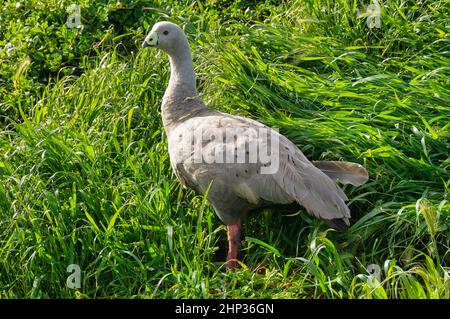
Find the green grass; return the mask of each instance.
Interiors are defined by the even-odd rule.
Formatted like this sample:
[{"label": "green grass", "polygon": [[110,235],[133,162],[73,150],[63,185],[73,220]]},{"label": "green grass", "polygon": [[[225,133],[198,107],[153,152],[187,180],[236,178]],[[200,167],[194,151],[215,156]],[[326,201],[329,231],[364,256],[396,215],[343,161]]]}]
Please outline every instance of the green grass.
[{"label": "green grass", "polygon": [[[99,1],[96,6],[81,1],[87,27],[82,33],[56,32],[56,26],[42,32],[26,28],[27,23],[42,19],[65,25],[65,2],[40,0],[35,10],[13,13],[14,2],[6,0],[0,23],[0,57],[2,64],[0,92],[0,298],[224,298],[450,298],[450,231],[449,174],[450,82],[449,3],[444,1],[384,1],[380,28],[368,29],[365,18],[357,18],[357,10],[369,4],[350,1],[315,1],[263,2],[239,1],[230,6],[221,1],[188,1],[166,4],[131,0],[120,10],[111,2]],[[367,166],[370,182],[360,187],[344,186],[352,213],[352,227],[345,233],[334,232],[302,211],[296,216],[287,216],[288,212],[273,210],[250,216],[245,225],[246,239],[239,254],[243,267],[235,272],[225,272],[226,230],[203,197],[181,187],[172,174],[159,109],[169,74],[168,57],[155,50],[140,50],[138,46],[153,23],[166,18],[184,26],[191,43],[201,96],[212,108],[253,118],[280,130],[301,148],[310,159],[351,160]],[[80,290],[66,288],[67,265],[78,264],[82,272]],[[80,41],[74,56],[60,61],[49,51],[64,50],[68,41]],[[17,45],[29,33],[39,38],[31,45]],[[379,276],[369,276],[370,265],[379,265]],[[16,49],[9,58],[4,46],[13,42]],[[45,16],[48,7],[57,7],[59,15]],[[121,21],[117,11],[133,12]],[[56,39],[47,47],[38,47],[46,39]],[[49,54],[35,55],[40,49]]]}]

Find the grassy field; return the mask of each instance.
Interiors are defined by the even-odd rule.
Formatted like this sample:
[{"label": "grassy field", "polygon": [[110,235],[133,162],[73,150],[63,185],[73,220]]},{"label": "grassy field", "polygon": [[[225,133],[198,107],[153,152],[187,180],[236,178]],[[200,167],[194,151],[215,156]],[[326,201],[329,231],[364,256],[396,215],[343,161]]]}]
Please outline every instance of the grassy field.
[{"label": "grassy field", "polygon": [[[370,1],[237,1],[230,5],[227,1],[80,1],[82,30],[67,27],[69,0],[5,0],[0,8],[0,298],[439,298],[450,298],[450,205],[448,201],[450,134],[450,6],[448,1],[381,1],[380,25],[370,28],[363,13]],[[364,164],[371,178],[363,187],[344,186],[352,213],[352,226],[344,233],[335,232],[302,211],[296,217],[275,209],[248,217],[240,258],[244,267],[234,272],[225,271],[226,230],[203,197],[181,187],[170,168],[166,139],[160,117],[160,102],[169,77],[168,57],[154,49],[140,50],[140,44],[155,21],[170,20],[183,26],[190,40],[202,99],[212,108],[253,118],[276,128],[298,145],[310,159],[348,160]],[[69,264],[80,265],[82,286],[76,290],[66,286]]]}]

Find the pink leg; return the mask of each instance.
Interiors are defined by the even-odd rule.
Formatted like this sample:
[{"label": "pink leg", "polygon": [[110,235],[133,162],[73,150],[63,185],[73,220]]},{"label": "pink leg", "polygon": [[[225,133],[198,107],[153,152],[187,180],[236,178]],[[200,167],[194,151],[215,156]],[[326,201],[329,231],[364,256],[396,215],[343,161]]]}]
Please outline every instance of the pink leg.
[{"label": "pink leg", "polygon": [[240,224],[229,225],[227,226],[228,230],[228,236],[229,246],[226,266],[227,266],[228,269],[235,269],[237,266],[237,258],[239,245],[240,245],[242,229],[242,225],[239,223]]}]

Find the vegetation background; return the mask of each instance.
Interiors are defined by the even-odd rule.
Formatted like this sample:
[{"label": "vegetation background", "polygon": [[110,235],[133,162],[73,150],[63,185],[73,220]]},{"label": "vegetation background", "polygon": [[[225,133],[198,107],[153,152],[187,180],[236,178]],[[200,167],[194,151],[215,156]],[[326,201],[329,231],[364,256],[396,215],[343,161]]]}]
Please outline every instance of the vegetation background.
[{"label": "vegetation background", "polygon": [[[450,298],[450,246],[449,159],[450,91],[450,2],[433,0],[412,1],[404,0],[381,1],[380,27],[370,28],[367,22],[368,1],[323,0],[261,1],[171,1],[3,0],[0,13],[0,298],[223,298]],[[142,40],[155,22],[168,19],[184,27],[191,43],[201,96],[210,106],[223,111],[250,117],[276,128],[295,142],[310,159],[347,160],[363,164],[369,171],[370,181],[362,187],[345,186],[353,216],[351,228],[342,234],[331,230],[302,211],[296,217],[275,209],[249,217],[241,253],[242,268],[235,272],[224,271],[226,230],[202,197],[182,188],[171,172],[159,108],[169,74],[168,57],[154,49],[140,50]],[[79,264],[81,271],[81,289],[70,289],[66,285],[69,264]],[[66,23],[70,4],[79,4],[83,28],[70,28]]]}]

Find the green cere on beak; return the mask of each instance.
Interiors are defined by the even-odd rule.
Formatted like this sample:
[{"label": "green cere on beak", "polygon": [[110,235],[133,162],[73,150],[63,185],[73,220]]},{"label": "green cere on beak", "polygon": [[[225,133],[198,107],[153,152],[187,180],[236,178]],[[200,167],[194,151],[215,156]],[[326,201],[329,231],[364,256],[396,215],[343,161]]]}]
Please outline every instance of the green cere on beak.
[{"label": "green cere on beak", "polygon": [[142,45],[143,48],[151,46],[157,46],[158,44],[158,34],[155,32],[153,31],[149,33],[145,39]]}]

